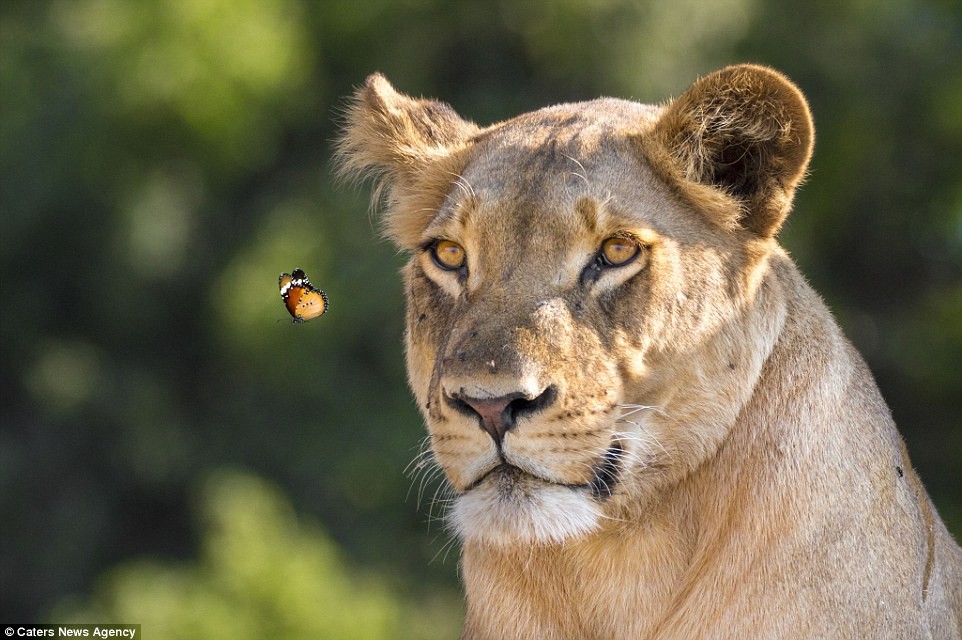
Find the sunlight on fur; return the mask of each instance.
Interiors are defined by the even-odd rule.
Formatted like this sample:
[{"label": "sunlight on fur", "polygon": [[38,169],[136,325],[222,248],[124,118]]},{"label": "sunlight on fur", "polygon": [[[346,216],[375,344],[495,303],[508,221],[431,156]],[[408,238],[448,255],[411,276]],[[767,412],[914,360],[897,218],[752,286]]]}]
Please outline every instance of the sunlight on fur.
[{"label": "sunlight on fur", "polygon": [[505,498],[501,489],[493,482],[486,483],[459,497],[452,510],[450,518],[454,531],[464,539],[493,545],[537,544],[558,543],[595,531],[602,516],[598,507],[583,490],[550,485],[533,480],[528,482],[542,485],[516,488],[511,498]]}]

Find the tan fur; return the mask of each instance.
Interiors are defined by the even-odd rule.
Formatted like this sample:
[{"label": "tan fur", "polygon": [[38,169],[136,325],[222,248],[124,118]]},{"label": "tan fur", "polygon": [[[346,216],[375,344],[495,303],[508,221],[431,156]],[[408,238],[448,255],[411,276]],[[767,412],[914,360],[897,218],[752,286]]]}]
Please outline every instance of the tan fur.
[{"label": "tan fur", "polygon": [[[611,99],[551,107],[482,129],[460,119],[448,106],[400,95],[378,74],[359,90],[349,110],[339,152],[346,175],[373,175],[386,200],[386,233],[413,255],[404,272],[408,302],[406,342],[410,383],[430,431],[432,454],[456,497],[449,519],[463,543],[462,563],[467,600],[466,640],[557,639],[834,638],[946,639],[962,637],[962,555],[925,494],[872,376],[775,239],[812,153],[813,129],[806,99],[784,76],[762,67],[741,64],[702,78],[677,99],[659,108]],[[597,262],[600,248],[608,237],[633,238],[642,251],[636,260],[615,268]],[[436,240],[450,240],[464,247],[467,263],[459,271],[443,271],[430,255]]]}]

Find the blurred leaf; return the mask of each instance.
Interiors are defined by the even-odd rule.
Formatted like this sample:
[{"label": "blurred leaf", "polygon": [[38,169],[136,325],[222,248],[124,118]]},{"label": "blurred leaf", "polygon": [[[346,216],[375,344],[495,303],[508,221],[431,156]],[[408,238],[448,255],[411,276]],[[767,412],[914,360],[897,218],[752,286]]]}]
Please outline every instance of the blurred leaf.
[{"label": "blurred leaf", "polygon": [[142,625],[144,634],[156,639],[293,640],[302,639],[383,640],[454,638],[459,621],[430,603],[422,607],[403,596],[375,575],[348,568],[335,544],[314,524],[299,519],[277,489],[250,475],[223,471],[213,474],[205,486],[200,506],[204,522],[202,545],[203,554],[195,563],[163,564],[151,561],[133,561],[111,571],[88,604],[64,603],[49,619],[76,622],[132,621]]},{"label": "blurred leaf", "polygon": [[302,91],[310,72],[307,35],[303,28],[300,4],[289,0],[145,0],[137,3],[124,0],[62,0],[52,5],[53,24],[66,48],[78,55],[99,86],[114,97],[108,106],[124,119],[154,123],[174,129],[183,124],[183,135],[196,138],[196,142],[218,152],[222,161],[248,163],[251,156],[269,153],[278,124],[276,111],[283,110],[292,91]]}]

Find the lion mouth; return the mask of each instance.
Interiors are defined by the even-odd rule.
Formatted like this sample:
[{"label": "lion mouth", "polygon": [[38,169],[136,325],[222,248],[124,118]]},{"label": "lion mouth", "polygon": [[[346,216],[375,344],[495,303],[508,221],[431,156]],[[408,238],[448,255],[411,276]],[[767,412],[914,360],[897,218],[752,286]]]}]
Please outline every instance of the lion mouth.
[{"label": "lion mouth", "polygon": [[601,500],[611,497],[617,485],[622,466],[621,461],[624,455],[624,450],[621,444],[616,441],[605,452],[601,460],[593,470],[593,478],[586,483],[566,483],[553,481],[528,471],[506,461],[493,467],[480,476],[463,491],[467,493],[485,482],[490,480],[494,482],[503,498],[514,496],[522,487],[528,485],[532,482],[569,488],[575,490],[586,490],[595,498]]},{"label": "lion mouth", "polygon": [[601,463],[595,470],[593,480],[587,484],[595,498],[602,499],[611,497],[615,489],[622,466],[621,461],[624,454],[624,450],[620,443],[616,441],[606,452]]}]

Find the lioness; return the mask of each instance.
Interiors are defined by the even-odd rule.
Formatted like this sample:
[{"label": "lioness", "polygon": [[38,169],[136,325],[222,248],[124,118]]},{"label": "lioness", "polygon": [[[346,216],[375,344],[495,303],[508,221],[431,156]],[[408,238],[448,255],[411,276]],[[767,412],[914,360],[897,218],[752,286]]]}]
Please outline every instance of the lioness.
[{"label": "lioness", "polygon": [[372,176],[387,205],[385,233],[412,256],[404,271],[407,305],[406,353],[410,384],[429,428],[432,453],[456,496],[449,522],[463,541],[462,565],[468,604],[463,639],[586,640],[732,638],[893,639],[962,638],[962,554],[927,498],[872,375],[776,239],[813,150],[813,124],[804,95],[787,78],[765,67],[741,65],[714,72],[662,107],[611,99],[553,106],[484,128],[462,119],[448,105],[401,95],[380,75],[372,75],[350,103],[339,153],[345,175]]}]

